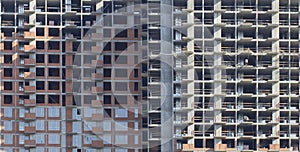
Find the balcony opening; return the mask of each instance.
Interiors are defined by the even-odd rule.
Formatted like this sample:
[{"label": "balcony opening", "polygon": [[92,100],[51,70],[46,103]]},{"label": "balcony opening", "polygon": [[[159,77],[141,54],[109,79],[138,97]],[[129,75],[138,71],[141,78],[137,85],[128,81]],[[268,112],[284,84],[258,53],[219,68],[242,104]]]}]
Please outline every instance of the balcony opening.
[{"label": "balcony opening", "polygon": [[36,2],[37,10],[35,11],[40,12],[45,12],[45,1],[38,1]]},{"label": "balcony opening", "polygon": [[86,26],[92,26],[96,20],[97,19],[93,16],[89,16],[85,15],[84,17],[83,15],[83,25]]},{"label": "balcony opening", "polygon": [[93,82],[84,82],[84,90],[86,91],[90,91],[93,89],[91,88],[95,86],[95,83]]},{"label": "balcony opening", "polygon": [[161,40],[160,34],[161,35],[159,30],[152,29],[150,30],[149,31],[149,38],[152,42],[153,39],[155,41],[158,40],[156,41]]},{"label": "balcony opening", "polygon": [[48,84],[48,90],[59,90],[60,88],[60,83],[59,82],[49,81]]},{"label": "balcony opening", "polygon": [[196,69],[195,70],[194,76],[195,80],[202,80],[203,79],[202,70]]},{"label": "balcony opening", "polygon": [[4,90],[12,90],[12,82],[4,82]]},{"label": "balcony opening", "polygon": [[3,28],[1,29],[4,34],[5,37],[12,37],[13,32],[14,34],[14,29],[9,29],[11,28],[7,29],[9,28]]},{"label": "balcony opening", "polygon": [[45,103],[45,95],[36,95],[36,102],[37,104],[41,104]]},{"label": "balcony opening", "polygon": [[92,60],[96,60],[96,56],[92,55],[85,55],[84,54],[83,59],[84,64],[91,64]]},{"label": "balcony opening", "polygon": [[4,68],[4,77],[12,77],[12,69],[10,68]]},{"label": "balcony opening", "polygon": [[3,15],[1,20],[3,21],[1,22],[2,24],[0,25],[5,26],[15,26],[15,19],[14,15]]},{"label": "balcony opening", "polygon": [[48,55],[48,63],[59,63],[60,62],[59,55]]},{"label": "balcony opening", "polygon": [[111,29],[103,29],[103,36],[106,38],[110,38],[111,36]]},{"label": "balcony opening", "polygon": [[15,11],[15,5],[13,4],[16,4],[12,1],[3,1],[2,4],[3,8],[2,6],[2,11],[8,13],[14,13]]},{"label": "balcony opening", "polygon": [[86,13],[91,13],[92,9],[93,10],[95,9],[90,6],[88,6],[84,5],[83,8],[83,12]]},{"label": "balcony opening", "polygon": [[[213,75],[214,77],[213,72],[213,71],[208,69],[205,69],[204,72],[204,80],[213,80]],[[213,61],[208,61],[205,63],[209,64]]]},{"label": "balcony opening", "polygon": [[73,52],[80,52],[81,51],[80,44],[79,42],[74,42],[76,43],[72,43]]},{"label": "balcony opening", "polygon": [[81,106],[82,105],[80,101],[81,101],[80,96],[76,95],[77,96],[73,96],[72,102],[72,106],[73,105]]},{"label": "balcony opening", "polygon": [[117,12],[115,13],[120,12],[126,12],[127,8],[126,2],[116,1],[115,0],[113,4],[114,4],[113,6],[114,12]]},{"label": "balcony opening", "polygon": [[[78,68],[74,68],[73,71],[73,78],[76,79],[80,79],[81,77],[81,70]],[[74,87],[73,86],[73,88],[74,88]]]},{"label": "balcony opening", "polygon": [[126,17],[119,15],[115,15],[113,19],[113,24],[116,24],[127,25],[127,17]]},{"label": "balcony opening", "polygon": [[13,63],[12,62],[12,55],[4,55],[4,63],[9,64]]},{"label": "balcony opening", "polygon": [[118,64],[127,64],[128,60],[128,56],[122,55],[115,55],[115,63]]},{"label": "balcony opening", "polygon": [[116,96],[115,96],[114,100],[115,98],[115,104],[118,105],[123,105],[127,104],[127,96],[123,95],[124,96],[118,95]]},{"label": "balcony opening", "polygon": [[292,84],[290,90],[290,94],[299,95],[299,86],[294,84]]},{"label": "balcony opening", "polygon": [[239,59],[239,65],[242,66],[256,66],[257,65],[256,62],[256,57],[254,56],[241,56],[239,57],[240,61]]},{"label": "balcony opening", "polygon": [[[45,15],[43,14],[40,14],[36,15],[36,25],[45,25]],[[37,13],[39,9],[36,9],[36,11]]]},{"label": "balcony opening", "polygon": [[214,139],[207,139],[206,142],[206,148],[214,148]]},{"label": "balcony opening", "polygon": [[44,54],[36,54],[36,63],[44,63],[45,62],[44,58]]},{"label": "balcony opening", "polygon": [[126,82],[115,82],[115,90],[118,91],[127,91],[128,89],[128,83]]},{"label": "balcony opening", "polygon": [[115,76],[118,77],[126,77],[127,79],[128,73],[127,69],[115,69]]},{"label": "balcony opening", "polygon": [[256,145],[256,141],[250,140],[244,140],[243,145],[243,150],[252,150],[256,149],[257,143]]},{"label": "balcony opening", "polygon": [[36,44],[36,48],[41,50],[45,49],[44,44],[44,42],[42,41],[37,41]]},{"label": "balcony opening", "polygon": [[44,68],[36,68],[36,76],[44,76]]},{"label": "balcony opening", "polygon": [[111,42],[108,42],[103,44],[104,46],[103,51],[111,51]]},{"label": "balcony opening", "polygon": [[110,109],[104,109],[104,117],[107,118],[111,118],[112,114],[112,110]]},{"label": "balcony opening", "polygon": [[60,5],[61,4],[54,1],[47,1],[47,9],[48,7],[47,11],[50,12],[60,12],[60,7],[61,9]]},{"label": "balcony opening", "polygon": [[92,76],[92,73],[95,73],[95,69],[84,69],[84,73],[83,73],[85,78],[86,76],[88,78]]},{"label": "balcony opening", "polygon": [[106,64],[111,64],[111,56],[109,55],[104,55],[103,58],[104,59],[103,63]]},{"label": "balcony opening", "polygon": [[92,50],[92,46],[96,46],[96,43],[90,42],[85,42],[84,41],[83,46],[84,51],[91,51]]},{"label": "balcony opening", "polygon": [[44,36],[44,28],[36,28],[36,36]]},{"label": "balcony opening", "polygon": [[[80,30],[72,29],[66,29],[65,32],[64,36],[66,36],[66,35],[71,38],[79,39],[82,38],[81,35],[81,31]],[[78,49],[80,43],[78,42],[73,42],[73,45],[74,43],[77,47],[75,48]],[[88,37],[89,39],[89,35],[85,33],[84,32],[84,37]]]},{"label": "balcony opening", "polygon": [[57,95],[48,95],[48,103],[51,104],[59,104],[60,100],[59,97],[61,96]]},{"label": "balcony opening", "polygon": [[203,145],[203,139],[197,139],[193,140],[195,141],[195,146],[193,147],[198,148],[204,148]]},{"label": "balcony opening", "polygon": [[81,92],[81,86],[80,82],[73,82],[73,90],[71,91],[75,92],[79,92],[77,93]]},{"label": "balcony opening", "polygon": [[52,77],[59,77],[60,75],[60,69],[58,68],[49,68],[48,71],[48,75]]},{"label": "balcony opening", "polygon": [[238,91],[240,94],[244,94],[242,93],[247,94],[255,94],[256,92],[256,88],[255,84],[248,84],[250,85],[239,86]]},{"label": "balcony opening", "polygon": [[289,67],[289,57],[288,56],[280,55],[279,60],[279,66],[282,67]]},{"label": "balcony opening", "polygon": [[45,90],[45,82],[43,81],[37,81],[36,84],[36,90]]},{"label": "balcony opening", "polygon": [[298,81],[299,79],[299,73],[295,71],[293,71],[292,73],[291,71],[290,80],[294,81]]},{"label": "balcony opening", "polygon": [[187,2],[185,1],[174,1],[174,4],[173,5],[177,8],[186,8],[187,6]]},{"label": "balcony opening", "polygon": [[105,100],[103,101],[105,105],[106,104],[111,104],[111,95],[104,95],[103,99]]},{"label": "balcony opening", "polygon": [[48,36],[56,36],[56,37],[60,36],[60,33],[58,28],[49,28],[49,31]]},{"label": "balcony opening", "polygon": [[128,46],[127,42],[115,42],[115,50],[118,51],[125,51],[128,47]]},{"label": "balcony opening", "polygon": [[84,98],[84,104],[91,104],[92,102],[92,100],[96,100],[96,96],[90,95],[85,95]]},{"label": "balcony opening", "polygon": [[124,29],[115,29],[115,37],[118,38],[126,38],[128,35],[128,30]]},{"label": "balcony opening", "polygon": [[[297,33],[298,31],[294,29],[291,29],[290,38],[291,39],[298,39],[299,37],[299,35]],[[297,24],[298,26],[298,23],[294,23]]]},{"label": "balcony opening", "polygon": [[5,41],[4,44],[4,50],[12,50],[12,42],[10,40],[9,42]]},{"label": "balcony opening", "polygon": [[104,90],[105,91],[111,91],[111,82],[103,82]]},{"label": "balcony opening", "polygon": [[204,24],[214,24],[214,14],[212,13],[205,13],[204,16]]},{"label": "balcony opening", "polygon": [[[281,97],[280,100],[280,109],[287,109],[288,105],[289,105],[288,101],[289,99],[285,97]],[[281,113],[280,118],[280,120],[281,122],[285,120],[286,119],[288,119],[288,113]],[[284,88],[279,88],[282,89]],[[287,87],[286,85],[285,87]]]},{"label": "balcony opening", "polygon": [[111,69],[104,69],[104,73],[103,71],[104,75],[104,77],[106,77],[110,78],[111,76]]},{"label": "balcony opening", "polygon": [[49,27],[50,26],[57,26],[61,23],[60,20],[60,16],[56,15],[48,15],[47,18]]},{"label": "balcony opening", "polygon": [[4,95],[4,104],[12,104],[12,95]]},{"label": "balcony opening", "polygon": [[222,37],[229,39],[234,39],[235,37],[234,30],[236,29],[229,27],[231,28],[224,28],[224,30],[222,30]]},{"label": "balcony opening", "polygon": [[104,15],[103,25],[109,27],[113,26],[112,25],[112,16],[110,15]]},{"label": "balcony opening", "polygon": [[103,5],[104,11],[104,13],[112,13],[112,2],[110,1],[104,1],[104,7]]},{"label": "balcony opening", "polygon": [[49,41],[48,44],[48,50],[60,50],[60,43],[57,41]]}]

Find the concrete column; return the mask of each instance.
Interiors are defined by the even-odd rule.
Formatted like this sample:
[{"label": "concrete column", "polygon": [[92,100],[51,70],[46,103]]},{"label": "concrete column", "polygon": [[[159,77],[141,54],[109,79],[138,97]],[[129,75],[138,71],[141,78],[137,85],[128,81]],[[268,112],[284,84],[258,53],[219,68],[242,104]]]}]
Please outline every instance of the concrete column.
[{"label": "concrete column", "polygon": [[[273,0],[272,3],[272,11],[273,9],[276,13],[275,12],[272,16],[272,23],[275,24],[279,24],[279,12],[278,14],[279,8],[279,0]],[[273,95],[274,94],[278,95],[281,93],[279,92],[280,88],[279,81],[272,86]],[[280,79],[279,70],[278,68],[272,71],[272,77],[274,80],[278,80]],[[273,112],[272,116],[273,121],[279,121],[280,112],[281,111],[277,110]],[[272,51],[275,52],[279,52],[280,50],[279,45],[279,41],[277,41],[272,44]],[[272,134],[275,135],[279,135],[280,126],[277,124],[272,127]],[[272,58],[273,66],[278,66],[279,68],[279,53]],[[272,31],[272,37],[275,38],[279,38],[279,27],[275,27]],[[276,109],[279,105],[279,98],[277,95],[272,101],[272,104]],[[278,139],[274,139],[272,143],[275,144],[279,144],[280,142],[280,140]]]},{"label": "concrete column", "polygon": [[161,94],[162,97],[161,100],[161,152],[167,152],[174,151],[173,140],[173,135],[174,131],[173,124],[173,82],[172,84],[173,78],[173,65],[172,34],[173,32],[171,27],[173,22],[172,19],[172,0],[161,0],[161,42],[161,85],[162,83]]}]

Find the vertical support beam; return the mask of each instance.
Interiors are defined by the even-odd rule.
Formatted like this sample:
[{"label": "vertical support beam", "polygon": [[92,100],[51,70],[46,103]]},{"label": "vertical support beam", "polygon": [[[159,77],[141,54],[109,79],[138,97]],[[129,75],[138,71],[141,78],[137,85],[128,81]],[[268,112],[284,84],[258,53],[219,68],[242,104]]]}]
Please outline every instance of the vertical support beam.
[{"label": "vertical support beam", "polygon": [[[222,94],[222,81],[220,81],[222,78],[222,69],[218,68],[214,68],[214,70],[212,70],[213,74],[213,79],[214,81],[212,90],[214,94],[218,94]],[[222,120],[222,113],[220,109],[221,109],[222,105],[222,97],[217,95],[215,95],[213,98],[214,112],[214,116],[215,122],[221,122]],[[221,42],[219,41],[214,41],[214,45],[211,47],[214,47],[214,53],[215,53],[213,58],[214,66],[218,65],[218,66],[222,65],[222,54],[219,52],[223,51],[221,49]],[[214,34],[213,34],[215,38],[217,37],[221,38],[222,36],[222,31],[221,27],[217,26],[214,26]],[[222,125],[215,124],[214,127],[215,132],[214,135],[217,136],[221,136],[222,134]],[[219,12],[215,12],[214,15],[214,23],[221,23],[221,13]],[[214,10],[218,9],[221,10],[221,0],[214,0]],[[222,144],[222,139],[218,138],[214,138],[214,145],[221,144]],[[216,151],[216,146],[215,149]]]},{"label": "vertical support beam", "polygon": [[173,54],[172,45],[172,22],[173,24],[172,15],[172,0],[161,0],[161,20],[160,18],[161,26],[161,39],[162,45],[160,46],[161,50],[161,82],[163,87],[161,89],[161,117],[161,152],[168,152],[173,151],[173,129],[173,83],[172,85],[173,77],[173,59],[172,52]]},{"label": "vertical support beam", "polygon": [[[275,10],[276,14],[275,12],[272,16],[272,23],[276,25],[277,24],[279,24],[279,12],[278,14],[279,8],[279,0],[273,0],[272,3],[272,10]],[[277,41],[272,44],[272,51],[275,52],[279,52],[279,53],[272,58],[273,66],[275,66],[279,67],[279,54],[280,54],[279,41]],[[272,86],[272,94],[280,95],[280,88],[279,81]],[[280,80],[279,68],[272,70],[272,76],[274,80]],[[272,99],[272,106],[279,109],[280,99],[279,101],[279,96],[276,96],[276,97]],[[277,110],[273,112],[272,117],[273,121],[279,121],[280,112],[281,111]],[[279,124],[275,125],[274,125],[272,129],[272,134],[275,135],[279,136],[279,132],[280,128]],[[279,27],[277,26],[273,29],[272,30],[272,37],[275,38],[279,38]],[[277,138],[272,141],[272,144],[280,144],[280,140]]]}]

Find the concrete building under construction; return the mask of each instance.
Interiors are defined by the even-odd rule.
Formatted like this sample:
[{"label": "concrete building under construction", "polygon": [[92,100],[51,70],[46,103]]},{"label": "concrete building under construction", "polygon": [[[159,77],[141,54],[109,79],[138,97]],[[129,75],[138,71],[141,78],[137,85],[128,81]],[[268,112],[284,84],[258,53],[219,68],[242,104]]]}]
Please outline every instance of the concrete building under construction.
[{"label": "concrete building under construction", "polygon": [[144,62],[142,69],[143,98],[143,127],[148,128],[143,131],[144,145],[150,151],[298,151],[299,145],[299,0],[293,0],[166,0],[149,0],[143,2],[142,18],[143,24],[142,58]]},{"label": "concrete building under construction", "polygon": [[0,0],[0,28],[1,94],[0,114],[1,134],[0,150],[6,151],[67,152],[130,152],[211,151],[299,151],[299,32],[299,0]]},{"label": "concrete building under construction", "polygon": [[126,152],[141,151],[141,135],[140,130],[141,124],[139,112],[140,88],[140,70],[138,66],[133,66],[138,60],[140,30],[133,25],[138,23],[139,14],[133,13],[140,8],[126,6],[134,6],[134,1],[67,0],[0,0],[1,15],[0,19],[1,25],[0,53],[1,59],[1,74],[0,78],[1,84],[1,104],[0,108],[1,116],[1,141],[0,150],[9,152],[18,151],[23,152],[27,151],[46,152]]}]

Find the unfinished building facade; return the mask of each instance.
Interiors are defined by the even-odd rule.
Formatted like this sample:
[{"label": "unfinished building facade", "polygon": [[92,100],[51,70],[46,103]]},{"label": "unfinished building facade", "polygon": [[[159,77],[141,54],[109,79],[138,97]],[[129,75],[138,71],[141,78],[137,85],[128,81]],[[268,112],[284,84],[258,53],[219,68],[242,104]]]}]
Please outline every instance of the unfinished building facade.
[{"label": "unfinished building facade", "polygon": [[101,0],[0,0],[1,18],[0,34],[1,90],[0,120],[1,126],[1,150],[7,151],[92,152],[181,151],[299,151],[299,13],[300,1],[294,0]]},{"label": "unfinished building facade", "polygon": [[122,0],[114,1],[86,0],[1,0],[1,25],[0,29],[1,35],[1,77],[1,105],[0,109],[1,115],[1,147],[1,151],[72,152],[134,152],[139,151],[141,144],[141,137],[140,133],[141,121],[139,104],[140,96],[140,69],[138,65],[139,59],[139,48],[140,30],[135,25],[139,23],[139,10],[134,4],[139,2]]},{"label": "unfinished building facade", "polygon": [[[143,37],[142,58],[144,62],[142,67],[143,85],[142,97],[143,101],[143,115],[143,127],[148,129],[143,131],[143,147],[149,151],[299,151],[299,6],[299,0],[177,0],[145,0],[142,7]],[[171,110],[164,103],[174,106]],[[166,122],[168,127],[166,131]]]}]

